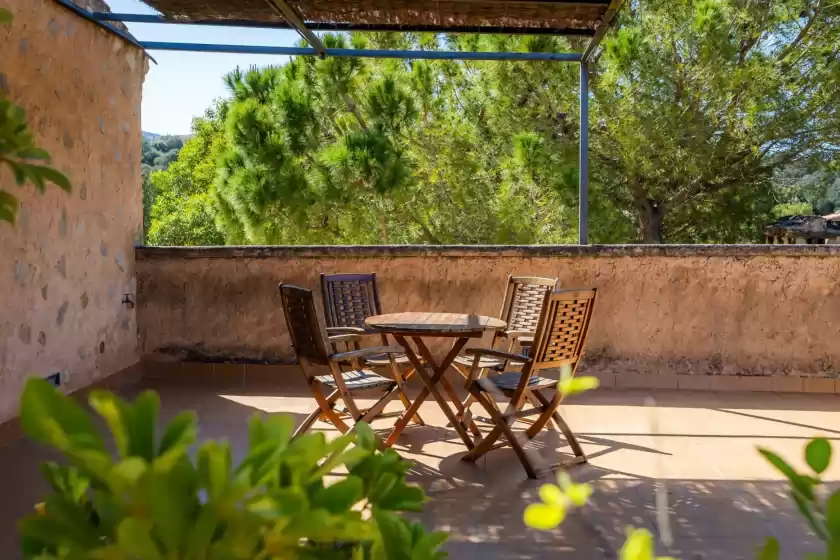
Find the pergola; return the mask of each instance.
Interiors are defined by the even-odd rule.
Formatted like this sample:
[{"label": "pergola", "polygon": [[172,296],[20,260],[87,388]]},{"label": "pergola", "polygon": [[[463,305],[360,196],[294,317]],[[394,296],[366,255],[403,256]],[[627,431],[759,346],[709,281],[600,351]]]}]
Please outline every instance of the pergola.
[{"label": "pergola", "polygon": [[[588,156],[589,96],[588,64],[624,0],[143,0],[163,15],[132,14],[104,12],[84,13],[99,24],[120,32],[107,22],[126,22],[235,26],[296,30],[308,43],[310,47],[290,47],[136,41],[143,49],[158,50],[333,57],[367,57],[378,58],[499,61],[542,61],[575,62],[580,66],[579,244],[588,244],[588,198],[589,176]],[[573,36],[590,38],[582,53],[429,51],[337,49],[326,47],[314,31],[463,33]],[[69,0],[55,0],[66,5]]]}]

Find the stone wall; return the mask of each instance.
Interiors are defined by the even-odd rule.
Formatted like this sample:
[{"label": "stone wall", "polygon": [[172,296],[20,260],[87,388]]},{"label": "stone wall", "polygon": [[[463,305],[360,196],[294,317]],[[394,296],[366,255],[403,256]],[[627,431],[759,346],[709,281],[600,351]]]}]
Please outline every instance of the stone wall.
[{"label": "stone wall", "polygon": [[40,196],[31,184],[19,189],[5,168],[0,168],[0,183],[22,200],[16,227],[0,222],[0,411],[0,422],[16,415],[19,392],[26,378],[61,372],[63,388],[69,391],[84,387],[138,361],[136,311],[122,304],[123,294],[136,292],[133,248],[142,228],[140,157],[140,109],[142,84],[148,61],[139,48],[49,0],[4,0],[3,5],[13,13],[14,23],[0,28],[0,86],[10,98],[24,108],[37,143],[52,154],[52,164],[68,176],[74,188],[70,195],[51,185]]},{"label": "stone wall", "polygon": [[599,295],[588,344],[587,367],[618,380],[642,376],[686,376],[757,376],[832,377],[840,373],[840,246],[747,246],[464,247],[141,248],[137,249],[138,301],[142,351],[232,359],[291,361],[292,355],[276,284],[281,281],[317,289],[321,272],[377,272],[384,311],[430,310],[498,315],[507,274],[558,277],[565,288],[598,287]]}]

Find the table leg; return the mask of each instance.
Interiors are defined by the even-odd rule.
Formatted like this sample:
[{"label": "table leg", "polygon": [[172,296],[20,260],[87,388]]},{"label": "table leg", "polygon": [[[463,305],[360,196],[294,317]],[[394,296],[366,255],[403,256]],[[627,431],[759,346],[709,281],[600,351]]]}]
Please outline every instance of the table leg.
[{"label": "table leg", "polygon": [[385,447],[391,447],[395,443],[399,436],[413,417],[417,414],[421,405],[428,397],[430,393],[424,372],[424,366],[410,347],[404,337],[395,336],[395,340],[405,349],[407,357],[426,386],[421,391],[411,404],[398,419],[392,431],[386,440]]},{"label": "table leg", "polygon": [[[469,338],[461,338],[457,339],[450,351],[439,365],[437,364],[421,337],[412,337],[421,355],[432,368],[433,376],[429,377],[426,371],[418,372],[447,418],[468,449],[473,449],[474,443],[458,418],[437,388],[437,384],[441,382],[442,378],[454,359],[468,342]],[[460,404],[460,399],[454,398],[456,409]]]},{"label": "table leg", "polygon": [[[455,417],[459,419],[458,424],[462,430],[464,426],[468,426],[470,430],[476,437],[481,438],[481,433],[474,421],[470,418],[466,421],[460,421],[465,415],[465,410],[461,401],[456,394],[449,383],[443,375],[453,363],[468,339],[464,338],[457,340],[450,351],[435,371],[436,374],[432,382],[441,384],[455,406],[457,413]],[[428,361],[430,360],[434,363],[434,359],[427,347],[421,343],[417,346],[423,358]],[[459,431],[459,427],[455,427],[456,431]],[[416,343],[421,341],[415,338]]]}]

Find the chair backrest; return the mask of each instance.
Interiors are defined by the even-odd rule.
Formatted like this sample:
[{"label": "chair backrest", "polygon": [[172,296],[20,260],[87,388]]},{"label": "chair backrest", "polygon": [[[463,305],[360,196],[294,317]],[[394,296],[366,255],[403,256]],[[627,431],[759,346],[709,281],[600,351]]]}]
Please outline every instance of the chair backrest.
[{"label": "chair backrest", "polygon": [[327,327],[352,327],[365,328],[364,320],[368,317],[382,314],[377,286],[375,273],[367,274],[321,274],[321,283],[324,306],[324,311]]},{"label": "chair backrest", "polygon": [[307,362],[318,365],[327,365],[329,362],[324,330],[316,311],[314,299],[312,291],[292,285],[281,283],[279,286],[284,313],[295,354],[299,362]]},{"label": "chair backrest", "polygon": [[532,360],[530,370],[532,372],[542,369],[571,365],[574,369],[583,354],[597,291],[592,289],[589,290],[566,290],[553,292],[546,295],[543,311],[531,351]]},{"label": "chair backrest", "polygon": [[558,282],[557,278],[549,278],[514,276],[508,276],[508,282],[500,318],[508,324],[506,331],[536,331],[539,321],[546,294],[556,289]]}]

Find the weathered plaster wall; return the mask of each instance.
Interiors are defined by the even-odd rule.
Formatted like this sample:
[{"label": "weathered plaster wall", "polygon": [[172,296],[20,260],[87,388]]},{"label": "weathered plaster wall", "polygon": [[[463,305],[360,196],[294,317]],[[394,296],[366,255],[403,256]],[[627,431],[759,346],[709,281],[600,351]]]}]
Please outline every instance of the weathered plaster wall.
[{"label": "weathered plaster wall", "polygon": [[276,285],[281,281],[317,289],[321,272],[377,272],[384,311],[420,310],[498,314],[508,273],[559,277],[563,287],[596,287],[600,290],[588,346],[589,367],[618,373],[673,374],[722,374],[832,376],[840,372],[840,248],[821,246],[760,246],[657,246],[475,248],[463,247],[225,248],[191,249],[141,248],[137,251],[139,315],[142,351],[148,353],[169,349],[193,350],[209,355],[270,359],[292,358]]},{"label": "weathered plaster wall", "polygon": [[135,311],[120,304],[123,294],[136,292],[133,246],[142,225],[140,162],[140,115],[141,87],[147,66],[145,54],[125,41],[48,0],[5,0],[2,4],[13,12],[14,23],[0,28],[0,88],[25,109],[37,143],[52,154],[53,165],[69,176],[74,188],[70,195],[51,185],[42,196],[30,185],[18,189],[6,169],[0,169],[0,183],[21,199],[18,225],[0,224],[0,422],[16,414],[19,392],[26,377],[62,371],[65,390],[76,390],[138,361]]}]

